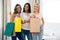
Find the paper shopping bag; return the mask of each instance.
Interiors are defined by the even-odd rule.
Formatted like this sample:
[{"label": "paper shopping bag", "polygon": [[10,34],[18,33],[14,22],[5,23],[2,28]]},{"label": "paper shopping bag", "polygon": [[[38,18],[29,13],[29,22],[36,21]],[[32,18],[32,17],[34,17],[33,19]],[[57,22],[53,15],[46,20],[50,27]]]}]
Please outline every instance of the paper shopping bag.
[{"label": "paper shopping bag", "polygon": [[15,23],[14,32],[21,32],[22,22],[21,23],[21,18],[20,17],[16,17],[14,21]]},{"label": "paper shopping bag", "polygon": [[40,19],[38,18],[31,18],[30,21],[30,32],[39,33],[40,31]]}]

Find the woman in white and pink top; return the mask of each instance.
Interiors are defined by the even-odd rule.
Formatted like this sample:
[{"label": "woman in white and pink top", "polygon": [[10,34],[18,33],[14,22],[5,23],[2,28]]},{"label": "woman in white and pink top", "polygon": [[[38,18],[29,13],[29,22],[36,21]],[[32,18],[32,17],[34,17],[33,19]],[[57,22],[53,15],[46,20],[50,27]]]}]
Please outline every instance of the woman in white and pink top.
[{"label": "woman in white and pink top", "polygon": [[32,33],[32,36],[33,40],[42,40],[43,30],[44,22],[42,14],[38,11],[40,11],[40,5],[36,3],[34,6],[34,11],[30,16],[35,18],[39,18],[41,21],[40,32],[41,33]]}]

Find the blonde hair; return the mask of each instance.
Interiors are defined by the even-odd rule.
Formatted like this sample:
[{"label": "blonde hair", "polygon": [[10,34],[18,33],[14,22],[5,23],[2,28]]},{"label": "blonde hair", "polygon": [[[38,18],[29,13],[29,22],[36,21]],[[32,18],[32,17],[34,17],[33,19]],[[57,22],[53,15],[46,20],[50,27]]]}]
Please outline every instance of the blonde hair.
[{"label": "blonde hair", "polygon": [[35,3],[34,6],[37,5],[39,9],[39,13],[40,11],[40,4],[39,3]]},{"label": "blonde hair", "polygon": [[39,3],[35,3],[34,5],[38,5],[40,8],[40,4]]}]

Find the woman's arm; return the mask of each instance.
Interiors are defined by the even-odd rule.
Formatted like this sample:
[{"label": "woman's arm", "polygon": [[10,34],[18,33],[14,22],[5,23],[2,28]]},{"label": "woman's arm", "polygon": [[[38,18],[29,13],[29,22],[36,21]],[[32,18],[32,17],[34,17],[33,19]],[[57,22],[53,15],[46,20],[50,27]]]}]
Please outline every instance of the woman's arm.
[{"label": "woman's arm", "polygon": [[10,22],[13,22],[16,15],[16,14],[13,13],[12,15],[10,12]]},{"label": "woman's arm", "polygon": [[28,20],[24,20],[24,23],[30,23],[30,19]]},{"label": "woman's arm", "polygon": [[21,20],[21,23],[24,24],[23,20]]},{"label": "woman's arm", "polygon": [[28,20],[24,20],[24,23],[30,23],[30,18],[35,18],[37,17],[33,14],[31,14],[29,19]]},{"label": "woman's arm", "polygon": [[42,26],[44,26],[44,20],[42,16]]}]

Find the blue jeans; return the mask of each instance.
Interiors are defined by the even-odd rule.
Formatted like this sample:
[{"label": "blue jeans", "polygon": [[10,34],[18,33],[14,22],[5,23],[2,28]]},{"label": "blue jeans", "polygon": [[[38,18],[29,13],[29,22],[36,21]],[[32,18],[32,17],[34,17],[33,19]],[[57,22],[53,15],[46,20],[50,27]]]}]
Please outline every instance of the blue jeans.
[{"label": "blue jeans", "polygon": [[40,33],[34,34],[32,34],[32,36],[33,40],[42,40],[43,34],[43,28],[44,27],[40,26]]},{"label": "blue jeans", "polygon": [[12,38],[11,36],[12,40],[17,40],[16,37],[17,36],[12,36]]},{"label": "blue jeans", "polygon": [[27,35],[28,40],[32,40],[32,33],[31,35],[30,30],[26,30],[22,29],[23,39],[23,40],[27,40],[25,38]]},{"label": "blue jeans", "polygon": [[18,37],[19,40],[23,40],[22,35],[22,33],[20,32],[16,32],[16,36],[12,36],[12,40],[17,40]]}]

